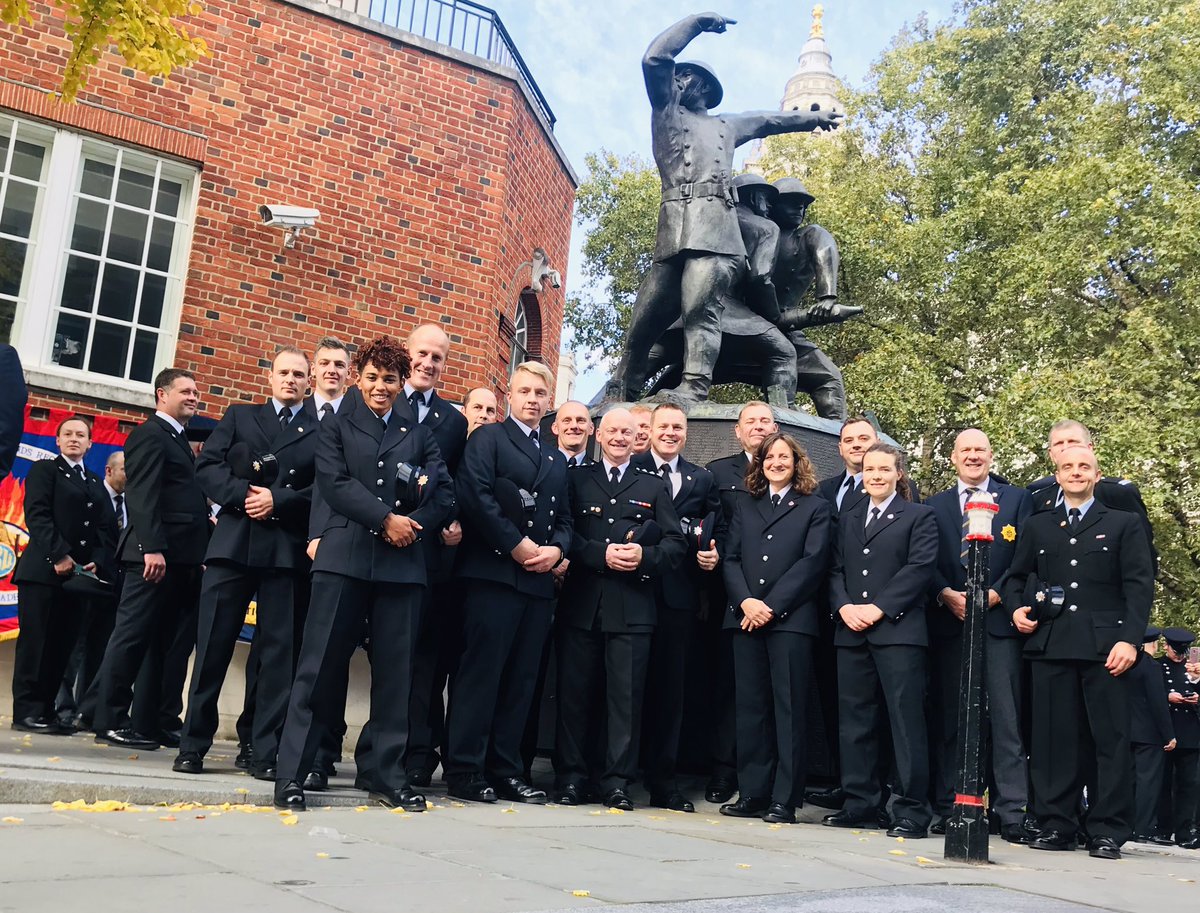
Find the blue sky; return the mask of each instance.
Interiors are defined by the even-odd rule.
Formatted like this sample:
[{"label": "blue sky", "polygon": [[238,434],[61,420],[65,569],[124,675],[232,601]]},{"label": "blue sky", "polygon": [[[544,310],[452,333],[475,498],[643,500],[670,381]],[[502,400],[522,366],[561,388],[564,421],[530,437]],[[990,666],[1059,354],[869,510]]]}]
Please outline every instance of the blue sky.
[{"label": "blue sky", "polygon": [[[649,108],[641,78],[640,59],[651,38],[686,14],[707,11],[693,0],[491,0],[557,117],[556,136],[582,180],[585,154],[605,148],[621,155],[636,153],[649,158]],[[812,0],[734,0],[710,9],[738,21],[724,35],[703,35],[690,46],[686,56],[700,57],[714,66],[725,88],[722,110],[776,109],[810,29]],[[824,5],[825,36],[832,53],[834,71],[851,85],[861,85],[870,67],[904,25],[925,13],[932,22],[946,19],[952,11],[952,0],[829,0]],[[582,287],[578,267],[582,229],[575,226],[566,289],[569,293]],[[603,378],[595,371],[580,376],[577,395],[589,399]]]}]

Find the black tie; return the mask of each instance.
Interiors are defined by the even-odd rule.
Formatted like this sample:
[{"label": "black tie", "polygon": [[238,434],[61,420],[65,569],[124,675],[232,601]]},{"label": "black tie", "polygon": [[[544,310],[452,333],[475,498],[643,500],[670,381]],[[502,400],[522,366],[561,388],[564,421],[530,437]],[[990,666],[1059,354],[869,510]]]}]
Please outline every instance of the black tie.
[{"label": "black tie", "polygon": [[619,484],[620,478],[620,471],[616,466],[610,469],[610,475],[612,486],[615,488]]},{"label": "black tie", "polygon": [[869,529],[874,522],[877,521],[880,515],[880,508],[876,507],[872,507],[865,528]]},{"label": "black tie", "polygon": [[322,420],[332,414],[334,414],[334,410],[331,404],[327,402],[322,406],[320,411]]},{"label": "black tie", "polygon": [[388,418],[380,417],[381,422],[383,426],[384,432],[386,433],[388,426]]},{"label": "black tie", "polygon": [[854,476],[848,476],[842,485],[841,494],[839,501],[839,506],[843,503],[846,496],[853,488],[855,479]]},{"label": "black tie", "polygon": [[1068,512],[1069,520],[1069,529],[1073,534],[1077,529],[1081,519],[1081,511],[1077,508],[1070,508]]},{"label": "black tie", "polygon": [[575,456],[571,456],[568,460],[568,467],[574,467],[578,465],[578,458]]},{"label": "black tie", "polygon": [[81,480],[86,483],[86,475],[84,467],[82,464],[77,464],[75,468]]},{"label": "black tie", "polygon": [[421,406],[425,405],[425,400],[423,394],[415,390],[408,398],[414,414],[414,419],[419,423],[421,419],[421,415],[419,410]]},{"label": "black tie", "polygon": [[777,494],[772,494],[771,499],[772,509],[777,508],[779,504],[781,499],[781,495]]},{"label": "black tie", "polygon": [[977,493],[980,489],[973,487],[965,489],[966,496],[963,503],[964,510],[962,515],[961,532],[960,561],[964,568],[968,568],[968,557],[969,543],[967,539],[969,528],[969,518],[965,508],[966,504],[970,502],[973,495]]},{"label": "black tie", "polygon": [[118,531],[122,531],[125,525],[124,512],[124,497],[123,493],[116,493],[113,498],[115,512],[116,514],[116,523]]},{"label": "black tie", "polygon": [[281,430],[286,430],[289,425],[291,418],[291,410],[286,406],[281,409],[278,416]]},{"label": "black tie", "polygon": [[660,467],[660,472],[663,477],[669,480],[671,473],[671,467],[669,463],[663,463]]},{"label": "black tie", "polygon": [[529,439],[536,448],[540,449],[539,436],[538,431],[535,429],[529,433]]}]

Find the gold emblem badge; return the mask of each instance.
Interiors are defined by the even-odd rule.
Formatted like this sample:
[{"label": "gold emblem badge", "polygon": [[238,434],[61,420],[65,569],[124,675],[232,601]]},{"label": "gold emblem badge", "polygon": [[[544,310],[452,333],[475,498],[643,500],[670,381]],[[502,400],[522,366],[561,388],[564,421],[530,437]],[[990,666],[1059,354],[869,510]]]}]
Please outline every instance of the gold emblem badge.
[{"label": "gold emblem badge", "polygon": [[261,471],[262,466],[261,461],[255,460],[252,464],[253,469],[257,472]]},{"label": "gold emblem badge", "polygon": [[423,474],[418,477],[418,485],[424,487],[428,482],[428,475]]},{"label": "gold emblem badge", "polygon": [[1008,542],[1013,542],[1016,537],[1016,531],[1013,525],[1009,524],[1004,526],[1001,531],[1002,538]]},{"label": "gold emblem badge", "polygon": [[1036,601],[1041,602],[1045,601],[1045,595],[1044,591],[1038,591],[1035,596]]}]

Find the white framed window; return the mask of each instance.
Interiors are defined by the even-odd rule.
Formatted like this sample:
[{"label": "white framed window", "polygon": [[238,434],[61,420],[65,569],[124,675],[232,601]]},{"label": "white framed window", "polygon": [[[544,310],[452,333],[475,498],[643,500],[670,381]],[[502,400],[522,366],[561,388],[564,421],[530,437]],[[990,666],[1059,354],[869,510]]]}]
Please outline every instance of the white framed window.
[{"label": "white framed window", "polygon": [[[25,280],[14,302],[13,336],[33,381],[50,388],[130,402],[143,402],[156,371],[172,363],[176,344],[194,213],[197,169],[178,162],[61,129],[40,128],[47,135],[41,185],[33,216]],[[0,134],[11,123],[18,129],[28,126],[0,116]]]},{"label": "white framed window", "polygon": [[28,299],[32,273],[30,267],[37,242],[36,220],[40,213],[40,204],[44,195],[53,131],[13,120],[0,118],[0,342],[10,342],[17,313]]},{"label": "white framed window", "polygon": [[514,318],[514,326],[509,365],[510,378],[518,365],[528,360],[528,324],[524,302],[519,300],[517,306]]}]

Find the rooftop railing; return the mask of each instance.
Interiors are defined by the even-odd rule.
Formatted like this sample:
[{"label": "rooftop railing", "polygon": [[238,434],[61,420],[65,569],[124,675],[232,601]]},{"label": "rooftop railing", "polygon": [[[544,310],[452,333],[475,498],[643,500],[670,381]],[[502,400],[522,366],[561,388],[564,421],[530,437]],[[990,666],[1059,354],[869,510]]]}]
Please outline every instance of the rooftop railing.
[{"label": "rooftop railing", "polygon": [[497,13],[491,9],[469,0],[325,0],[330,4],[387,25],[514,70],[550,128],[554,128],[555,116]]}]

